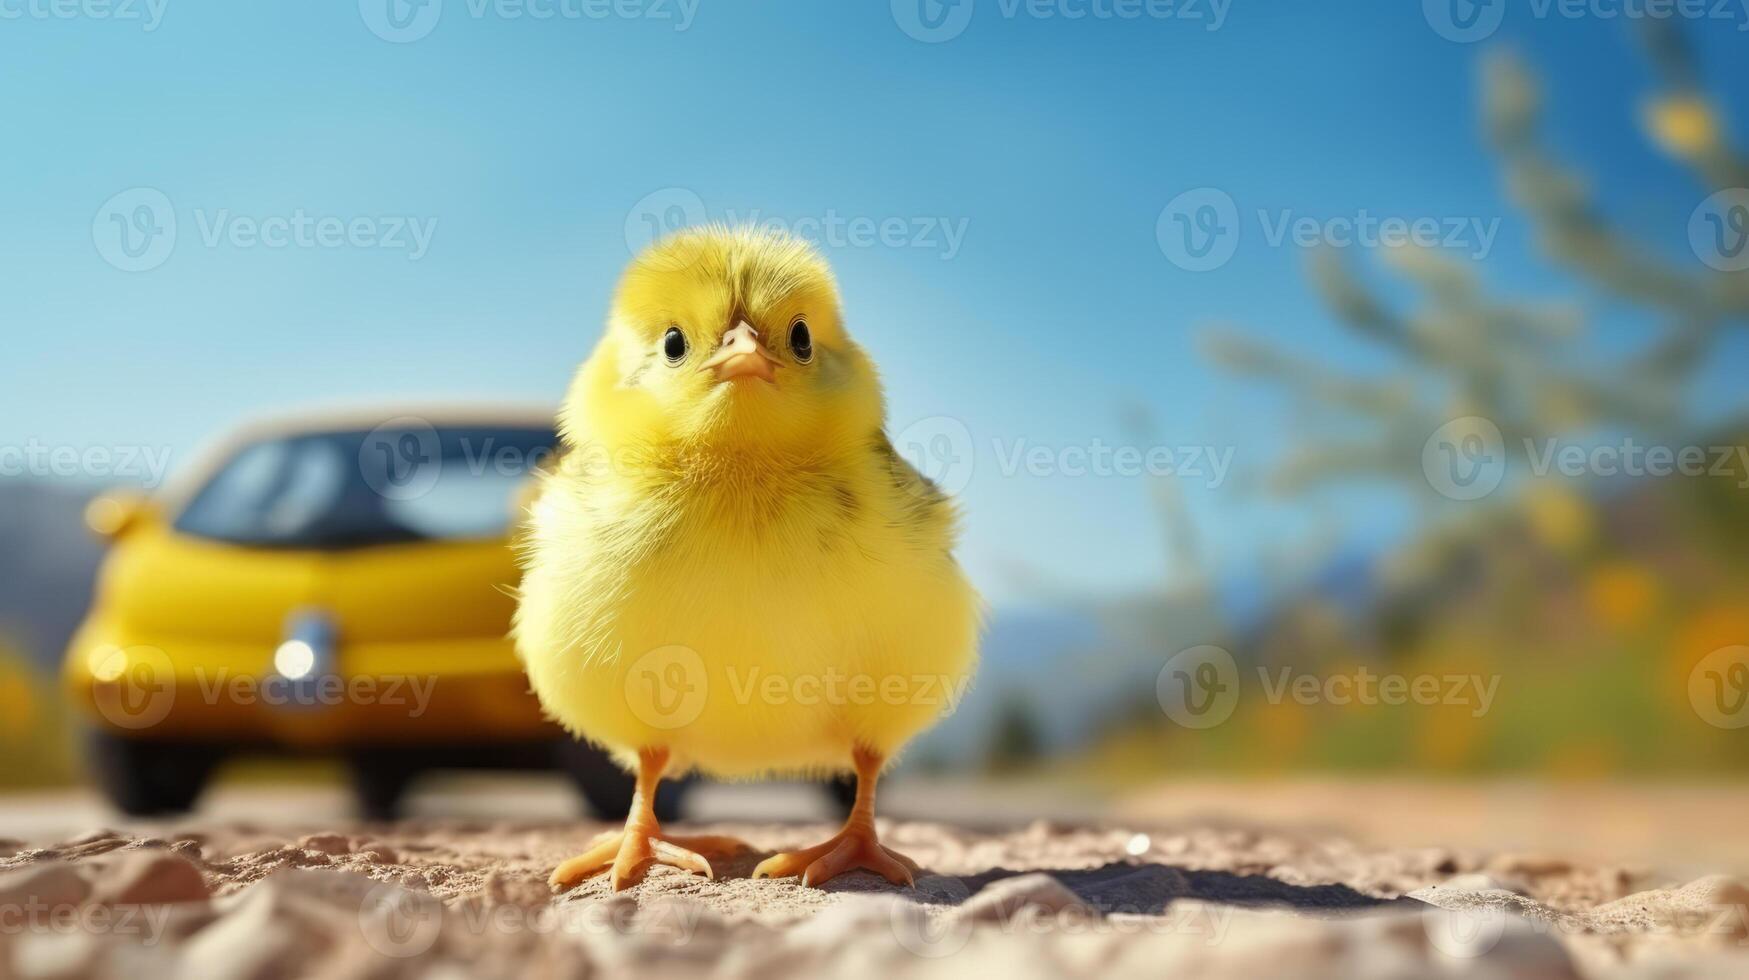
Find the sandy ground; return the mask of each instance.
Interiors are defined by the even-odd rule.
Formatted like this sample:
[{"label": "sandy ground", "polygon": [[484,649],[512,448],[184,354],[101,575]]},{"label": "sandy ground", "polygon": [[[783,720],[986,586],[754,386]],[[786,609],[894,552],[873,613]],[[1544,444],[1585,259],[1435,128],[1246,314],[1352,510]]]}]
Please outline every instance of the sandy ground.
[{"label": "sandy ground", "polygon": [[[1695,840],[1717,816],[1668,809],[1674,848],[1579,860],[1553,836],[1544,851],[1404,842],[1443,833],[1437,814],[1491,813],[1507,827],[1535,827],[1546,789],[1423,787],[1396,791],[1392,819],[1348,834],[1328,827],[1347,796],[1350,816],[1384,806],[1366,785],[1180,786],[1118,802],[1083,800],[1104,822],[1013,819],[1032,803],[1072,810],[1074,793],[897,788],[885,839],[927,868],[913,891],[856,873],[817,889],[747,877],[762,855],[824,839],[831,824],[770,819],[772,809],[805,818],[824,806],[813,792],[735,790],[704,799],[687,831],[737,835],[752,849],[718,861],[716,881],[656,867],[644,884],[616,897],[599,878],[558,897],[545,888],[546,873],[604,827],[567,819],[568,799],[535,785],[467,783],[392,826],[349,823],[339,796],[310,791],[231,790],[193,820],[69,831],[68,826],[102,811],[84,797],[52,797],[0,807],[0,977],[151,976],[278,977],[710,975],[1060,976],[1593,977],[1749,976],[1749,891],[1741,877],[1689,873]],[[1618,846],[1603,829],[1630,827],[1671,797],[1722,804],[1739,827],[1745,793],[1673,789],[1633,793],[1585,788],[1594,807],[1555,823],[1574,845]],[[1221,798],[1241,801],[1229,816],[1208,813]],[[931,808],[953,819],[910,819]]]}]

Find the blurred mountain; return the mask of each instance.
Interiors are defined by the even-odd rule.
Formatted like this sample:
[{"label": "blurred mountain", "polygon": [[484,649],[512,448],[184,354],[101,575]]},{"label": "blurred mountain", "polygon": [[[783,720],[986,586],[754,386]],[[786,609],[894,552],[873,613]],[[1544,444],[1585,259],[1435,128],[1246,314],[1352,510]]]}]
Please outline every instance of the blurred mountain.
[{"label": "blurred mountain", "polygon": [[84,526],[83,510],[93,494],[90,490],[28,481],[0,481],[0,635],[9,636],[31,662],[52,672],[68,640],[86,610],[103,547]]},{"label": "blurred mountain", "polygon": [[968,765],[987,758],[1002,730],[1022,726],[1041,755],[1057,754],[1081,746],[1100,735],[1109,725],[1114,711],[1129,710],[1140,691],[1152,699],[1161,665],[1175,653],[1199,644],[1224,642],[1225,622],[1217,601],[1199,589],[1180,589],[1137,594],[1099,602],[1068,602],[1056,607],[1010,608],[992,613],[982,644],[982,661],[973,691],[955,713],[925,735],[913,751],[930,764]]}]

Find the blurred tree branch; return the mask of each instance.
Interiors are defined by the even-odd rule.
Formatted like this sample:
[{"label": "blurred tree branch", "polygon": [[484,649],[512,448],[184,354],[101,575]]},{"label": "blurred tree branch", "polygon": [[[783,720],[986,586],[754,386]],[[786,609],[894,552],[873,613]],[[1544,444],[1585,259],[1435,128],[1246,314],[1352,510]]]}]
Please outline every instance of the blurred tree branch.
[{"label": "blurred tree branch", "polygon": [[[1540,305],[1491,299],[1471,265],[1432,250],[1406,246],[1384,252],[1384,265],[1420,299],[1412,309],[1400,310],[1363,281],[1338,250],[1327,246],[1311,251],[1309,277],[1328,308],[1349,331],[1394,353],[1405,363],[1397,374],[1366,378],[1295,355],[1225,327],[1204,338],[1206,355],[1229,372],[1277,385],[1295,396],[1305,417],[1328,412],[1353,424],[1306,445],[1279,464],[1266,485],[1289,495],[1337,480],[1394,480],[1431,494],[1420,468],[1422,446],[1432,432],[1455,417],[1483,415],[1500,427],[1509,455],[1522,456],[1525,443],[1590,427],[1611,426],[1664,439],[1686,426],[1685,387],[1713,351],[1720,332],[1749,318],[1749,274],[1718,272],[1701,264],[1671,262],[1612,228],[1593,201],[1583,176],[1556,159],[1541,139],[1543,92],[1526,65],[1510,54],[1487,57],[1482,67],[1482,122],[1511,198],[1522,209],[1548,256],[1593,289],[1651,312],[1660,326],[1642,350],[1602,363],[1584,342],[1585,310],[1578,302]],[[1691,51],[1674,25],[1656,20],[1646,41],[1662,87],[1643,115],[1651,139],[1691,168],[1710,191],[1749,186],[1749,161],[1726,141],[1718,112],[1703,93]]]}]

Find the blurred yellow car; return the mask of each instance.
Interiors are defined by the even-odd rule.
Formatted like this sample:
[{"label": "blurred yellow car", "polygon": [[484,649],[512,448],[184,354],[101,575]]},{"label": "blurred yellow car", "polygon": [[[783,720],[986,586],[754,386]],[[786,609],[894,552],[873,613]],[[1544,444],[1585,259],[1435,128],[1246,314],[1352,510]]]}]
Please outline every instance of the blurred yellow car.
[{"label": "blurred yellow car", "polygon": [[508,537],[524,486],[557,444],[550,412],[485,409],[402,410],[302,417],[248,428],[227,440],[183,481],[153,498],[117,493],[94,500],[86,516],[93,529],[114,542],[99,575],[92,608],[71,642],[63,674],[93,726],[92,761],[99,783],[119,809],[139,816],[191,808],[215,767],[230,756],[265,752],[340,756],[350,763],[362,808],[371,817],[390,817],[413,778],[430,768],[561,767],[573,775],[592,807],[605,816],[624,815],[631,781],[597,752],[573,742],[543,716],[507,636],[518,572]]}]

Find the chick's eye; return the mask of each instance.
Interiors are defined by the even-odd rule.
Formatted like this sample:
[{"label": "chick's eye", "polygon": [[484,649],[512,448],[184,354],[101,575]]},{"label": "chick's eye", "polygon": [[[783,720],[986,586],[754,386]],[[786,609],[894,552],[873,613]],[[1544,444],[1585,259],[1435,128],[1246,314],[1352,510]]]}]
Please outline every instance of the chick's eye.
[{"label": "chick's eye", "polygon": [[799,319],[792,324],[789,341],[791,350],[798,360],[805,362],[811,361],[813,354],[813,350],[810,330],[806,322]]},{"label": "chick's eye", "polygon": [[666,332],[663,338],[663,351],[666,358],[670,363],[677,363],[685,357],[688,347],[687,340],[683,332],[677,327],[670,327]]}]

